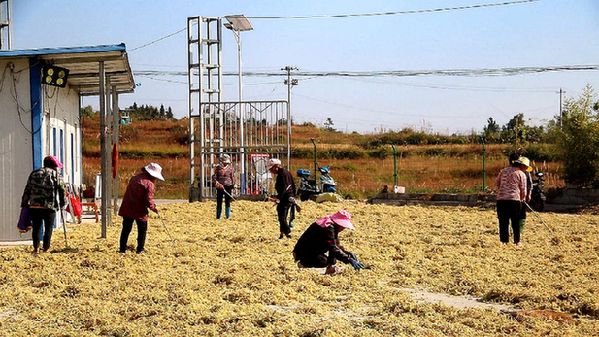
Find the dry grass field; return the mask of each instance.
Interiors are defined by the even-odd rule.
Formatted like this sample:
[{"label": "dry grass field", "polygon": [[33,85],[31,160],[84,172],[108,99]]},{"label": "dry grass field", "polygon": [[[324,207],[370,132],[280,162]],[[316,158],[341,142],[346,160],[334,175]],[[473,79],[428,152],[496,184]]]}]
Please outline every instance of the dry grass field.
[{"label": "dry grass field", "polygon": [[[145,255],[116,253],[120,225],[108,228],[108,240],[99,239],[100,229],[98,224],[72,225],[69,235],[70,250],[62,250],[65,243],[60,232],[54,234],[52,252],[32,256],[30,247],[0,248],[0,336],[385,336],[598,336],[599,327],[599,216],[542,213],[548,229],[531,216],[523,235],[523,247],[499,245],[495,211],[467,208],[369,205],[350,201],[339,204],[305,202],[296,222],[292,239],[278,240],[275,210],[269,202],[234,202],[232,220],[213,220],[214,202],[160,205],[164,224],[157,217],[151,218]],[[290,255],[296,238],[314,219],[343,207],[354,214],[355,231],[341,232],[341,242],[372,268],[357,272],[347,266],[342,274],[334,276],[321,275],[318,270],[298,269]],[[412,298],[406,288],[419,289],[453,295],[468,295],[482,298],[484,302],[508,305],[525,310],[544,309],[571,315],[573,319],[563,321],[531,315],[510,315],[491,309],[460,309],[440,303],[422,303]],[[129,243],[135,242],[135,229]]]},{"label": "dry grass field", "polygon": [[[356,199],[362,199],[374,196],[385,185],[393,186],[393,159],[391,145],[385,145],[372,148],[363,144],[374,142],[381,135],[333,132],[312,126],[294,125],[292,133],[292,157],[289,169],[294,173],[299,168],[314,170],[312,137],[316,140],[317,159],[319,166],[330,165],[332,177],[337,181],[339,194]],[[185,119],[177,120],[161,120],[135,121],[130,125],[121,127],[119,167],[121,176],[120,190],[121,196],[129,179],[135,171],[151,161],[159,163],[165,170],[166,183],[157,192],[157,198],[188,199],[189,187],[188,147],[185,143],[187,126]],[[483,179],[482,145],[478,144],[441,144],[437,145],[397,145],[398,185],[405,186],[408,193],[473,193],[482,191]],[[93,185],[95,174],[100,171],[99,121],[96,115],[92,118],[84,118],[84,160],[83,164],[84,184]],[[485,184],[488,189],[493,190],[495,177],[507,162],[505,153],[509,148],[509,144],[487,144],[486,149],[486,160],[485,165],[486,177]],[[546,188],[563,187],[562,164],[558,162],[538,163],[546,174]]]}]

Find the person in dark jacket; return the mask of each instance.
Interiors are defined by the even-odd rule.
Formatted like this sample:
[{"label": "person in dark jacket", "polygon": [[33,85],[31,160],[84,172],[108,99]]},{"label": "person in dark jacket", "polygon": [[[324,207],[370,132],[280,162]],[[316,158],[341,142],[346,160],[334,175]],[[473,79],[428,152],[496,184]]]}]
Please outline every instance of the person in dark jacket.
[{"label": "person in dark jacket", "polygon": [[40,232],[43,224],[44,230],[42,250],[46,252],[50,247],[53,228],[56,217],[56,211],[65,207],[65,192],[64,185],[59,177],[58,170],[62,169],[62,165],[58,159],[54,156],[46,156],[43,161],[43,167],[34,171],[30,174],[22,196],[21,207],[28,207],[30,216],[32,223],[32,237],[34,253],[39,253]]},{"label": "person in dark jacket", "polygon": [[222,203],[224,197],[225,205],[225,218],[229,220],[231,212],[231,205],[232,195],[235,184],[234,169],[231,163],[231,157],[227,154],[222,154],[219,158],[219,163],[215,169],[215,173],[212,178],[213,185],[217,189],[216,202],[216,219],[220,219],[222,212]]},{"label": "person in dark jacket", "polygon": [[351,219],[351,214],[345,210],[341,210],[333,214],[318,219],[308,227],[308,229],[303,233],[294,247],[293,254],[295,260],[301,268],[326,268],[325,274],[335,274],[340,272],[341,268],[336,265],[337,260],[352,265],[354,269],[359,270],[365,267],[362,263],[358,261],[357,256],[340,245],[338,236],[341,231],[345,229],[354,229]]},{"label": "person in dark jacket", "polygon": [[160,165],[156,163],[151,163],[142,168],[141,173],[133,176],[129,182],[119,210],[119,216],[123,217],[122,228],[119,245],[119,252],[126,253],[128,237],[132,229],[133,222],[136,221],[138,232],[136,253],[144,253],[145,249],[145,242],[148,224],[148,208],[157,214],[159,214],[154,201],[155,185],[156,179],[164,181],[161,171],[163,170]]},{"label": "person in dark jacket", "polygon": [[271,174],[276,174],[275,188],[277,195],[275,196],[271,196],[269,199],[277,204],[277,213],[280,229],[280,234],[279,239],[281,239],[285,236],[291,239],[291,229],[288,223],[287,218],[289,214],[290,208],[296,204],[295,197],[295,193],[296,187],[292,176],[290,172],[282,167],[281,160],[274,158],[270,158],[267,164],[267,167]]}]

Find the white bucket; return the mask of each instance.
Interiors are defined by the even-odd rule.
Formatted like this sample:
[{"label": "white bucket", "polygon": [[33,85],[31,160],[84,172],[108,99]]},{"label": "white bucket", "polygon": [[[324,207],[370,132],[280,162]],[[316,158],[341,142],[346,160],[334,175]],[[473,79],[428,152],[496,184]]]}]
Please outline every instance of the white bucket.
[{"label": "white bucket", "polygon": [[394,188],[394,193],[405,193],[405,187],[403,186],[399,186],[395,185]]}]

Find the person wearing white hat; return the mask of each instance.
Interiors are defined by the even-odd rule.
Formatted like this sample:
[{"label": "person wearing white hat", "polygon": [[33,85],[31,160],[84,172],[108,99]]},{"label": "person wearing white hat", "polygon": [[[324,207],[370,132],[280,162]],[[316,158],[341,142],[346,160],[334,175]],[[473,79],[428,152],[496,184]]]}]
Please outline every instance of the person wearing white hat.
[{"label": "person wearing white hat", "polygon": [[148,208],[157,214],[159,213],[154,200],[155,186],[156,180],[164,181],[162,174],[162,169],[160,165],[156,163],[150,163],[142,168],[141,172],[131,178],[128,184],[119,209],[119,216],[123,217],[122,228],[119,244],[119,252],[125,253],[127,249],[127,243],[134,221],[136,222],[138,231],[136,253],[144,253],[145,249],[145,242],[148,224]]},{"label": "person wearing white hat", "polygon": [[222,203],[224,197],[225,205],[225,218],[229,220],[231,213],[231,206],[232,194],[235,184],[235,172],[233,167],[231,164],[231,157],[227,154],[222,154],[219,158],[219,163],[215,169],[215,173],[212,177],[213,186],[217,189],[216,202],[216,219],[220,219],[222,212]]},{"label": "person wearing white hat", "polygon": [[287,220],[291,207],[295,205],[295,184],[292,176],[290,172],[282,167],[281,160],[272,157],[267,163],[267,167],[271,174],[276,174],[275,188],[277,195],[269,197],[269,199],[277,204],[277,215],[279,223],[280,233],[279,239],[281,239],[285,236],[291,239],[291,229]]}]

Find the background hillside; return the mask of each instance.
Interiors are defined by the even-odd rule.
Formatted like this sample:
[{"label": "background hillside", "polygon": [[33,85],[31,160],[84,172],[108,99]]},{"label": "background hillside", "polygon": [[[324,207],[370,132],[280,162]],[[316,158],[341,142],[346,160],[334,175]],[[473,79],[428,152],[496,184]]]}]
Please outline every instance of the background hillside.
[{"label": "background hillside", "polygon": [[[329,128],[306,124],[292,126],[292,155],[290,171],[294,172],[300,168],[314,169],[312,137],[316,140],[317,165],[329,165],[333,176],[337,182],[339,193],[349,198],[365,198],[376,194],[385,185],[393,186],[393,151],[390,144],[396,145],[396,157],[399,186],[405,186],[407,192],[481,192],[483,184],[483,168],[482,144],[477,136],[447,136],[433,135],[407,129],[402,131],[371,134],[345,133]],[[134,120],[132,124],[122,126],[120,136],[119,166],[121,178],[120,190],[121,196],[127,182],[134,172],[150,161],[156,161],[163,166],[166,181],[158,184],[157,197],[186,199],[188,195],[187,120],[166,119]],[[84,138],[84,182],[89,185],[93,184],[93,178],[100,168],[99,116],[95,113],[83,118]],[[527,147],[526,152],[546,174],[548,187],[563,186],[563,180],[560,175],[562,169],[560,163],[553,160],[551,145],[534,144]],[[485,144],[486,191],[494,189],[494,179],[499,170],[507,164],[506,155],[512,149],[506,144]]]}]

